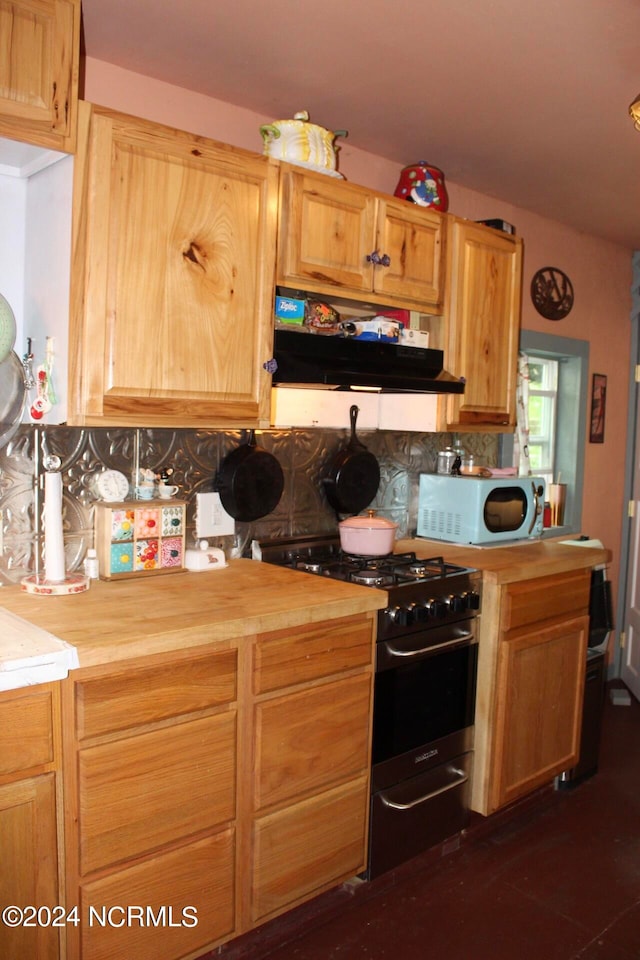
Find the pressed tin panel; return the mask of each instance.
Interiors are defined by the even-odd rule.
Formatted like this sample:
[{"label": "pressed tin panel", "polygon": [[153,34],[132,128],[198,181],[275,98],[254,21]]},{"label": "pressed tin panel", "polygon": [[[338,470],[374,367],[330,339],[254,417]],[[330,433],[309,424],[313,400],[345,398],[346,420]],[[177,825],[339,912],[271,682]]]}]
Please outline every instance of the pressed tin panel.
[{"label": "pressed tin panel", "polygon": [[[48,453],[60,457],[63,480],[63,525],[67,571],[77,570],[93,542],[94,500],[91,484],[96,474],[104,468],[120,470],[132,484],[138,467],[157,471],[172,467],[172,482],[180,487],[181,497],[187,500],[187,543],[195,540],[195,494],[212,490],[215,475],[224,457],[239,445],[248,441],[248,430],[221,431],[132,428],[80,428],[24,426],[0,452],[0,510],[2,514],[3,549],[0,558],[0,583],[15,583],[28,573],[43,570],[43,459]],[[256,442],[279,459],[285,479],[283,497],[273,513],[253,523],[235,525],[243,539],[336,532],[338,519],[323,493],[322,479],[329,474],[335,454],[350,440],[348,424],[343,430],[257,430]],[[437,452],[455,439],[480,461],[492,465],[497,462],[497,436],[493,434],[456,435],[390,431],[359,432],[359,438],[380,462],[381,483],[371,507],[399,524],[399,535],[411,534],[415,524],[419,473],[435,471]],[[230,546],[229,537],[211,542],[224,548]]]}]

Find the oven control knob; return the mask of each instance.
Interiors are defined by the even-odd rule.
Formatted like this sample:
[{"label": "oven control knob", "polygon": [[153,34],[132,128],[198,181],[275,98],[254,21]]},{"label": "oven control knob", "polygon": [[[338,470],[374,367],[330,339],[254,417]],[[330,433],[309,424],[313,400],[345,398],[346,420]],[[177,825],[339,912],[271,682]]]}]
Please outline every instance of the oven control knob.
[{"label": "oven control knob", "polygon": [[449,611],[454,612],[460,612],[464,611],[465,607],[465,601],[462,595],[454,594],[449,596],[447,603]]},{"label": "oven control knob", "polygon": [[392,621],[397,624],[402,626],[406,626],[410,624],[412,619],[412,613],[411,609],[407,607],[398,606],[391,609],[390,614]]},{"label": "oven control knob", "polygon": [[447,605],[444,601],[440,600],[431,600],[429,604],[429,608],[431,616],[435,618],[442,618],[446,615],[447,611]]},{"label": "oven control knob", "polygon": [[422,603],[418,603],[413,606],[412,614],[412,618],[414,622],[418,622],[422,623],[428,620],[430,613],[428,606]]},{"label": "oven control knob", "polygon": [[468,592],[464,595],[465,603],[467,609],[476,610],[480,609],[480,594],[473,590]]}]

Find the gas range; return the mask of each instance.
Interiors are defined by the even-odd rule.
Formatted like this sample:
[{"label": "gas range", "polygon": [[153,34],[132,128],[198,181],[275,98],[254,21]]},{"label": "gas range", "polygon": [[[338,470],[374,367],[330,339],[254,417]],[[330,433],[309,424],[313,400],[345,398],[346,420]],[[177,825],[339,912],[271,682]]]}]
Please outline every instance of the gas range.
[{"label": "gas range", "polygon": [[468,823],[469,785],[472,766],[478,646],[477,620],[481,599],[481,573],[443,561],[443,557],[419,558],[412,552],[376,557],[354,556],[341,552],[339,537],[310,536],[253,543],[253,558],[320,577],[334,578],[387,592],[387,606],[378,613],[373,706],[369,860],[366,877],[373,878],[464,829]]},{"label": "gas range", "polygon": [[447,562],[439,555],[424,560],[409,552],[376,557],[356,556],[341,551],[339,538],[328,535],[276,539],[254,543],[253,556],[262,561],[328,578],[386,590],[389,604],[378,615],[378,640],[442,625],[456,619],[475,616],[480,607],[481,577],[479,571]]}]

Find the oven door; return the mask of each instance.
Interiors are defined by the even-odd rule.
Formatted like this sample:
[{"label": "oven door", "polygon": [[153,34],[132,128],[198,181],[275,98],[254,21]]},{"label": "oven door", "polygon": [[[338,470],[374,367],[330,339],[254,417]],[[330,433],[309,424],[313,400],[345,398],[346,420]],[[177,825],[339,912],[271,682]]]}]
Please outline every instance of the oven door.
[{"label": "oven door", "polygon": [[389,785],[448,759],[438,747],[452,737],[461,750],[468,749],[469,739],[466,733],[474,724],[478,646],[473,633],[475,620],[468,620],[378,643],[375,681],[372,756],[375,788]]}]

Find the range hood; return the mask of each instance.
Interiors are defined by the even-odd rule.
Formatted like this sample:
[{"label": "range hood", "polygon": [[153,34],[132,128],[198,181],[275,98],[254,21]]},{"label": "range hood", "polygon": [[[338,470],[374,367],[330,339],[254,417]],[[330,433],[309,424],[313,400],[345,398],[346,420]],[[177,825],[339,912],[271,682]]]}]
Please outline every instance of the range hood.
[{"label": "range hood", "polygon": [[277,367],[272,380],[274,386],[323,387],[329,389],[376,389],[382,392],[460,394],[464,393],[464,380],[455,377],[443,370],[443,351],[434,349],[426,349],[378,341],[336,336],[323,336],[276,328],[274,354]]}]

